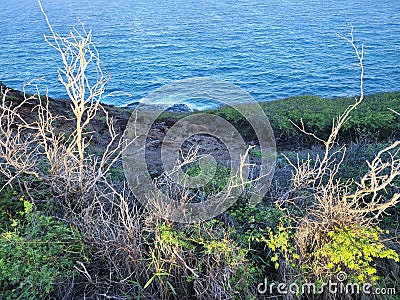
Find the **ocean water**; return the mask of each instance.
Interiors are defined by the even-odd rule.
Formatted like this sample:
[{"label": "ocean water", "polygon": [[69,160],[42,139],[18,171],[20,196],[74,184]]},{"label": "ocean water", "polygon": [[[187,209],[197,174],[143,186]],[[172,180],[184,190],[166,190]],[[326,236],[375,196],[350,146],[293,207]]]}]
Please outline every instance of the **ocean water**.
[{"label": "ocean water", "polygon": [[[332,98],[357,95],[359,91],[357,59],[351,46],[336,35],[350,33],[350,22],[354,27],[355,43],[365,45],[365,75],[364,92],[369,93],[400,90],[400,1],[396,0],[339,0],[240,0],[112,0],[41,0],[50,20],[57,33],[65,34],[74,26],[79,26],[78,17],[87,29],[91,29],[103,62],[112,77],[105,92],[113,94],[103,99],[106,103],[122,106],[138,101],[160,87],[176,80],[197,77],[210,77],[231,82],[249,93],[259,102],[306,94]],[[0,46],[0,81],[15,89],[21,89],[23,85],[33,79],[41,78],[41,89],[47,86],[51,97],[59,98],[66,97],[66,92],[57,79],[57,68],[61,62],[54,49],[47,45],[43,37],[49,30],[36,0],[0,0],[1,7],[0,14],[1,41]],[[207,108],[207,100],[197,103],[191,101],[192,108]]]}]

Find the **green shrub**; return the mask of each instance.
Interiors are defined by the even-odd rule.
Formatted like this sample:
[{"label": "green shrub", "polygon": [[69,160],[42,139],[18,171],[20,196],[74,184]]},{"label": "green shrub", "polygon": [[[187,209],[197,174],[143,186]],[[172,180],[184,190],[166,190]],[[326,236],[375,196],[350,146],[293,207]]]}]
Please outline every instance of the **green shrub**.
[{"label": "green shrub", "polygon": [[345,226],[342,228],[335,228],[328,233],[329,242],[312,254],[318,261],[329,262],[323,268],[332,274],[342,271],[346,271],[349,276],[349,281],[360,283],[371,282],[375,282],[379,279],[374,261],[377,258],[386,258],[399,262],[399,255],[393,250],[388,248],[379,240],[379,236],[383,231],[377,227],[359,227],[349,228]]},{"label": "green shrub", "polygon": [[271,251],[271,254],[269,259],[271,263],[273,263],[275,268],[278,269],[279,267],[279,255],[282,254],[286,261],[290,262],[294,267],[295,265],[294,261],[299,258],[298,254],[296,253],[296,249],[292,242],[294,235],[293,231],[289,228],[282,218],[278,227],[273,229],[269,227],[266,229],[260,229],[260,233],[252,238],[256,241],[265,243]]},{"label": "green shrub", "polygon": [[245,120],[245,117],[239,112],[235,109],[231,107],[227,106],[224,106],[216,110],[208,111],[209,113],[213,113],[227,120],[228,121],[235,123],[237,123]]},{"label": "green shrub", "polygon": [[[72,273],[74,260],[78,258],[82,252],[83,248],[78,235],[73,229],[49,216],[44,215],[40,211],[36,211],[33,204],[21,197],[14,207],[23,210],[8,211],[9,218],[6,223],[3,217],[0,226],[1,233],[0,238],[0,299],[36,299],[49,297],[54,290],[56,285],[64,279],[69,279]],[[2,201],[2,209],[5,203],[9,201]]]},{"label": "green shrub", "polygon": [[[331,126],[334,118],[342,113],[343,108],[355,103],[353,98],[324,99],[314,96],[300,96],[281,100],[268,102],[262,104],[264,110],[269,118],[272,127],[279,142],[287,143],[292,142],[298,143],[307,138],[303,135],[299,134],[299,130],[294,127],[291,121],[298,125],[303,121],[306,130],[315,134],[322,139],[326,139],[331,132]],[[400,92],[392,92],[390,93],[383,93],[366,96],[362,103],[352,112],[351,117],[343,126],[340,138],[347,141],[356,139],[365,136],[374,136],[379,140],[383,140],[393,136],[398,137],[400,130],[400,116],[393,113],[387,108],[399,109],[400,103]],[[311,142],[310,138],[306,141]]]},{"label": "green shrub", "polygon": [[[226,188],[229,183],[230,175],[230,170],[222,165],[217,165],[213,178],[208,181],[204,186],[200,186],[197,188],[192,189],[193,194],[197,194],[196,198],[200,200],[205,198],[211,195],[216,194],[222,191]],[[189,165],[187,169],[185,170],[185,174],[190,177],[195,177],[201,175],[202,170],[198,162],[193,164]],[[208,169],[207,165],[203,166],[203,168]],[[210,166],[210,169],[214,167]]]}]

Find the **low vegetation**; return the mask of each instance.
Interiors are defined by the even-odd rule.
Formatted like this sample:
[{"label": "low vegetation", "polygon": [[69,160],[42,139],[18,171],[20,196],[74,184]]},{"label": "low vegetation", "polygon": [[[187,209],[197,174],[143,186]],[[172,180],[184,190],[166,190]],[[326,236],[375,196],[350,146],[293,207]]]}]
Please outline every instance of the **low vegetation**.
[{"label": "low vegetation", "polygon": [[[343,112],[343,108],[354,104],[354,97],[331,99],[325,99],[314,96],[305,95],[291,98],[263,103],[261,105],[268,117],[275,134],[277,144],[280,148],[297,150],[306,146],[317,145],[316,140],[306,135],[301,135],[298,130],[292,123],[299,124],[303,122],[307,131],[312,132],[325,139],[329,136],[332,124],[332,120]],[[391,92],[368,95],[357,107],[352,113],[351,117],[343,126],[338,140],[342,143],[367,139],[376,142],[399,138],[400,126],[400,117],[387,108],[395,108],[399,106],[400,96],[400,92]],[[214,113],[230,121],[239,128],[243,128],[246,121],[244,117],[234,109],[229,107],[222,107],[208,113]],[[250,139],[254,138],[249,131],[248,135]]]}]

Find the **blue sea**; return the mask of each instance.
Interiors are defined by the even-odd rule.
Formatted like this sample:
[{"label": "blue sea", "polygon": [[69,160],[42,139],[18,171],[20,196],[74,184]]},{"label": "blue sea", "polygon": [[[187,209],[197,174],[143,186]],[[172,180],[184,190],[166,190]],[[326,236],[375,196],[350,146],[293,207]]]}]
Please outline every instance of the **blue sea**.
[{"label": "blue sea", "polygon": [[[158,88],[176,80],[197,77],[210,77],[231,82],[249,93],[258,101],[266,101],[300,95],[310,94],[331,98],[359,95],[359,69],[356,65],[358,61],[351,46],[336,35],[348,35],[352,23],[356,44],[365,46],[365,78],[364,91],[368,94],[379,92],[400,90],[400,0],[394,0],[301,0],[116,0],[112,1],[98,0],[41,0],[55,31],[65,35],[74,26],[79,26],[78,17],[92,32],[105,67],[112,76],[105,93],[113,93],[104,99],[105,103],[121,106],[136,102]],[[46,85],[52,98],[66,98],[66,92],[57,79],[57,68],[61,63],[56,51],[46,44],[43,35],[50,33],[36,0],[1,0],[0,21],[1,34],[0,53],[0,81],[12,88],[21,89],[25,83],[33,79],[42,78],[41,84],[43,90]],[[207,108],[207,103],[191,104],[197,109]]]}]

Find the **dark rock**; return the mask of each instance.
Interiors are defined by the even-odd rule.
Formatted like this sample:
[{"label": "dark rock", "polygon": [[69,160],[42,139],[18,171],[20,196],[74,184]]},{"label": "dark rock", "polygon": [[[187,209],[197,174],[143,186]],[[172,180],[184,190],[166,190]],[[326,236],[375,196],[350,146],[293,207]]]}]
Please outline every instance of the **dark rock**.
[{"label": "dark rock", "polygon": [[141,102],[133,102],[129,104],[125,107],[128,108],[129,108],[133,109],[137,107],[140,103]]},{"label": "dark rock", "polygon": [[166,119],[165,118],[164,122],[167,127],[171,127],[175,124],[177,120],[174,118],[170,118],[170,117]]},{"label": "dark rock", "polygon": [[173,105],[169,107],[166,111],[171,112],[192,112],[192,110],[185,104],[173,104]]}]

